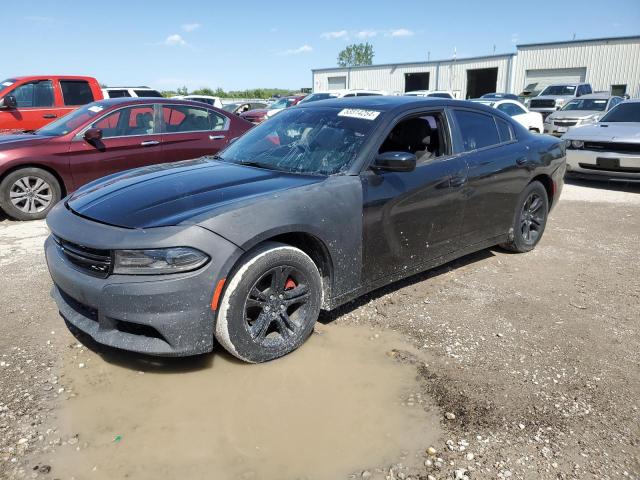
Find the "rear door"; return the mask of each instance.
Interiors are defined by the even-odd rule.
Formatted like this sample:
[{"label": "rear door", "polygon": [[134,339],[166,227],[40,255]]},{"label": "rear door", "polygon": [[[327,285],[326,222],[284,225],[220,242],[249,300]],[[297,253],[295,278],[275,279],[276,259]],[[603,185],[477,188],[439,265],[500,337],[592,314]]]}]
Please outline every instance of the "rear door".
[{"label": "rear door", "polygon": [[11,90],[5,93],[5,96],[12,95],[17,99],[17,108],[0,110],[0,130],[14,130],[33,131],[45,125],[53,120],[57,117],[57,109],[55,103],[54,81],[50,79],[44,79],[25,82],[18,85]]},{"label": "rear door", "polygon": [[62,80],[62,78],[59,82],[60,101],[58,103],[60,106],[56,115],[60,117],[65,115],[79,107],[95,101],[94,94],[88,81],[79,79],[68,79]]},{"label": "rear door", "polygon": [[156,110],[153,104],[142,104],[121,108],[106,114],[86,128],[100,128],[104,134],[102,140],[92,143],[88,142],[81,137],[86,127],[71,143],[69,154],[72,174],[76,188],[91,181],[106,175],[134,168],[155,164],[161,162],[161,136],[158,130]]},{"label": "rear door", "polygon": [[206,107],[175,104],[162,104],[161,109],[162,137],[162,158],[164,162],[169,162],[197,158],[202,156],[215,154],[227,145],[229,140],[230,119],[224,115]]},{"label": "rear door", "polygon": [[518,141],[510,124],[505,119],[486,113],[459,108],[452,110],[456,122],[457,146],[468,164],[468,176],[464,194],[467,199],[462,223],[461,240],[463,246],[469,246],[506,233],[512,225],[516,202],[528,179],[526,167],[528,160],[528,147]]}]

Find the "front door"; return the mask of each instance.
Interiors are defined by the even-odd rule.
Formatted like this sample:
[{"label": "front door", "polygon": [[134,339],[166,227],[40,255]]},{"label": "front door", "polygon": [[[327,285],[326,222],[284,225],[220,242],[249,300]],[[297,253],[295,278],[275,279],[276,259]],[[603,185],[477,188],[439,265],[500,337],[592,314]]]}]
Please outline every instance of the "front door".
[{"label": "front door", "polygon": [[393,128],[379,149],[379,153],[391,151],[402,151],[416,154],[418,161],[415,170],[410,172],[396,172],[367,170],[361,174],[364,201],[363,212],[363,279],[366,285],[389,275],[400,275],[457,249],[465,200],[462,191],[466,177],[466,165],[463,157],[451,155],[451,141],[446,118],[443,112],[427,111],[400,120]]},{"label": "front door", "polygon": [[89,128],[101,128],[103,136],[101,141],[89,143],[80,136],[72,140],[69,152],[70,167],[76,188],[95,179],[114,173],[134,168],[160,163],[161,159],[161,136],[157,129],[153,103],[120,108],[102,117],[92,124]]},{"label": "front door", "polygon": [[174,105],[162,105],[162,154],[163,163],[196,158],[206,155],[214,155],[228,144],[230,121],[227,117],[211,109],[180,104]]},{"label": "front door", "polygon": [[9,130],[32,131],[37,129],[45,125],[55,119],[58,113],[55,104],[54,86],[52,80],[40,80],[21,84],[4,95],[13,95],[17,101],[17,107],[12,109],[0,109],[0,130]]}]

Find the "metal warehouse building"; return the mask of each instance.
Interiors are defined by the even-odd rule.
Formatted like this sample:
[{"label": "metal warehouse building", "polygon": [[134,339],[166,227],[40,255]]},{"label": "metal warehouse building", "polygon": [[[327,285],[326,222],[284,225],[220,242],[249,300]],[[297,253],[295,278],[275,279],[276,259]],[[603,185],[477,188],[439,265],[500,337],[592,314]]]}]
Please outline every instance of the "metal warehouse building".
[{"label": "metal warehouse building", "polygon": [[496,92],[520,93],[527,87],[538,92],[548,84],[566,82],[590,82],[595,91],[611,91],[615,94],[628,94],[632,97],[640,97],[640,36],[632,36],[518,45],[516,53],[467,58],[419,62],[374,65],[361,67],[312,69],[314,91],[328,91],[346,88],[360,88],[384,90],[394,93],[425,89],[438,90],[451,90],[459,98],[476,98],[485,93]]}]

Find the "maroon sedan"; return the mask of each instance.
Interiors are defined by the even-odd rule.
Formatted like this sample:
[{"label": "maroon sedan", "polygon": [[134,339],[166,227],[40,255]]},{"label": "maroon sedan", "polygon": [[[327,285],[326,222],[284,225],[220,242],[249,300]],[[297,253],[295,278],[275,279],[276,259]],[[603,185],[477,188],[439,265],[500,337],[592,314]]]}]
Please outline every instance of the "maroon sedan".
[{"label": "maroon sedan", "polygon": [[190,159],[216,153],[253,126],[252,124],[228,112],[196,102],[156,98],[116,98],[91,103],[30,134],[0,136],[0,206],[8,216],[21,220],[43,219],[55,203],[84,184],[103,176],[129,169],[154,164]]},{"label": "maroon sedan", "polygon": [[297,105],[306,95],[297,95],[293,96],[289,96],[281,98],[266,108],[250,110],[240,114],[240,117],[254,124],[258,124],[287,108]]}]

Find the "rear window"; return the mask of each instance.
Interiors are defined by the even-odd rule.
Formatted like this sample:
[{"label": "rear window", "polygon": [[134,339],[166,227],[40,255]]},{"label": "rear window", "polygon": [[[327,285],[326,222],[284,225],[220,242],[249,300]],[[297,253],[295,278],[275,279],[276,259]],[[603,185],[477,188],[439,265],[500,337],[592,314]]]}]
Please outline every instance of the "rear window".
[{"label": "rear window", "polygon": [[608,112],[599,122],[636,122],[640,123],[640,102],[630,102],[626,103],[621,103]]},{"label": "rear window", "polygon": [[455,115],[462,139],[463,143],[464,151],[470,151],[496,145],[501,142],[497,127],[493,116],[464,110],[456,110]]},{"label": "rear window", "polygon": [[158,92],[154,90],[134,90],[135,94],[139,97],[148,97],[159,98],[163,96]]},{"label": "rear window", "polygon": [[62,91],[64,103],[66,105],[72,106],[83,105],[93,102],[95,100],[92,91],[88,82],[80,80],[61,80],[60,84]]}]

